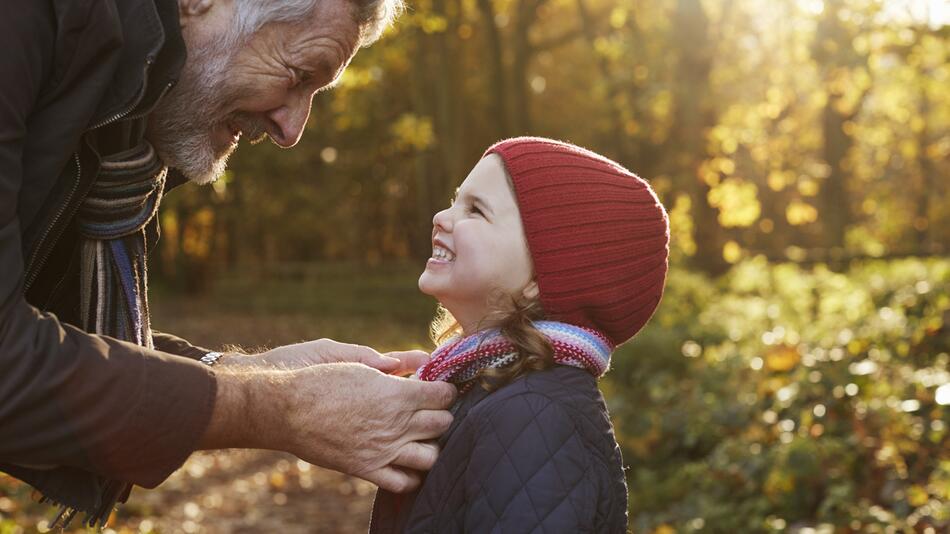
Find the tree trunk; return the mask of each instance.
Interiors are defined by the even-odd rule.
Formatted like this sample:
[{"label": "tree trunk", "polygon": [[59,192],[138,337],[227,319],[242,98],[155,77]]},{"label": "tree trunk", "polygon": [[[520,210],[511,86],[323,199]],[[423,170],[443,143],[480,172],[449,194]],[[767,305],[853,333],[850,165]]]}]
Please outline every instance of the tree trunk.
[{"label": "tree trunk", "polygon": [[508,91],[501,36],[495,21],[496,15],[492,0],[478,0],[478,6],[483,22],[487,44],[486,51],[489,67],[489,92],[492,96],[492,103],[490,108],[491,118],[491,123],[495,125],[495,138],[500,139],[510,136],[511,132],[509,109],[506,98]]},{"label": "tree trunk", "polygon": [[457,2],[452,6],[447,5],[447,0],[433,0],[433,13],[444,17],[448,22],[446,30],[430,36],[432,43],[436,75],[430,80],[435,89],[436,108],[435,112],[436,142],[442,161],[445,176],[449,186],[461,180],[464,176],[464,141],[460,117],[462,102],[458,72],[458,54],[456,48],[458,40],[454,38],[457,33],[459,23],[460,7]]},{"label": "tree trunk", "polygon": [[854,110],[842,111],[841,106],[843,96],[829,82],[844,69],[856,66],[860,61],[851,44],[851,36],[840,20],[841,0],[826,0],[824,14],[818,26],[812,52],[815,61],[822,69],[828,94],[822,116],[823,147],[822,155],[830,169],[819,196],[825,246],[843,253],[846,231],[853,221],[850,203],[849,189],[850,173],[842,166],[853,144],[853,140],[845,131],[845,124],[855,116],[861,104],[855,105]]},{"label": "tree trunk", "polygon": [[607,84],[607,111],[610,115],[611,134],[610,147],[612,157],[622,162],[626,162],[629,155],[624,128],[625,113],[619,101],[622,96],[620,88],[614,77],[612,68],[607,58],[596,52],[595,43],[597,36],[597,31],[585,0],[576,0],[577,8],[584,34],[592,54],[596,57],[598,66],[603,83]]},{"label": "tree trunk", "polygon": [[696,251],[694,262],[697,267],[713,275],[722,274],[729,267],[722,257],[723,233],[717,218],[717,210],[708,203],[709,185],[700,177],[699,168],[706,153],[706,133],[715,123],[716,117],[708,101],[710,90],[709,76],[712,66],[712,44],[709,38],[709,20],[699,0],[678,0],[673,29],[675,42],[690,44],[683,47],[677,70],[676,106],[675,111],[674,142],[679,148],[676,160],[676,166],[690,196]]},{"label": "tree trunk", "polygon": [[520,0],[517,6],[517,14],[513,39],[513,61],[511,73],[511,85],[510,89],[513,97],[513,133],[519,135],[531,133],[532,125],[530,111],[530,98],[529,91],[528,70],[533,50],[529,33],[536,17],[536,11],[539,3],[535,0]]},{"label": "tree trunk", "polygon": [[935,192],[934,181],[936,170],[931,159],[927,154],[927,148],[929,144],[929,138],[927,125],[930,118],[931,110],[930,102],[925,85],[921,84],[920,89],[920,109],[919,116],[923,118],[924,124],[918,135],[918,147],[917,152],[919,179],[920,186],[917,194],[915,219],[913,223],[917,251],[923,253],[929,252],[931,248],[930,201]]}]

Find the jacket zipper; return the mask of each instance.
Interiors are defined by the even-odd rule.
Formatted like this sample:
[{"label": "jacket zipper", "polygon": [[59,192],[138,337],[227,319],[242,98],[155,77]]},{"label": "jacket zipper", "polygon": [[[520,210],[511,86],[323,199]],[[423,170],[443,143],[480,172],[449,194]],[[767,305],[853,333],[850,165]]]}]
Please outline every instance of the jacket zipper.
[{"label": "jacket zipper", "polygon": [[[47,243],[47,239],[55,227],[59,219],[70,206],[71,201],[79,186],[82,175],[82,170],[80,160],[78,153],[73,154],[77,169],[76,176],[71,190],[66,200],[60,208],[48,226],[40,240],[37,248],[27,264],[27,273],[29,273],[25,283],[24,293],[29,289],[37,277],[49,255],[50,250],[44,250]],[[35,263],[42,250],[43,253],[38,264]]]},{"label": "jacket zipper", "polygon": [[[57,224],[64,213],[72,207],[70,205],[81,181],[82,171],[78,151],[74,155],[77,168],[76,178],[68,196],[47,227],[27,265],[27,275],[24,288],[24,293],[28,291],[45,265],[52,248],[49,244],[58,240],[61,229],[56,228]],[[148,77],[148,72],[154,61],[154,57],[147,57],[144,69],[142,85],[138,93],[129,106],[117,113],[87,129],[84,134],[112,123],[131,113],[144,97],[147,89]],[[58,230],[56,237],[52,242],[46,241],[54,229]],[[163,89],[159,99],[169,90],[172,84],[170,83]]]},{"label": "jacket zipper", "polygon": [[86,131],[88,132],[105,126],[120,119],[131,112],[141,101],[144,96],[147,89],[148,79],[148,72],[154,61],[154,57],[148,57],[144,68],[142,85],[141,86],[138,93],[131,104],[121,111],[116,113],[110,117],[94,125]]}]

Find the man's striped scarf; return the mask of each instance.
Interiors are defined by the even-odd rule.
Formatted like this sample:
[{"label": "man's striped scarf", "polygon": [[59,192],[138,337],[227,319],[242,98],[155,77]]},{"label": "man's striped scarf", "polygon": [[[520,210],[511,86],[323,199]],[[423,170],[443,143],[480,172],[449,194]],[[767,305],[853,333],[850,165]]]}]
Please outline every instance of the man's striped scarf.
[{"label": "man's striped scarf", "polygon": [[[424,381],[446,381],[458,385],[465,392],[469,389],[480,371],[487,368],[501,368],[511,364],[519,357],[515,347],[498,329],[489,329],[467,336],[455,336],[440,346],[433,352],[429,361],[418,371],[417,376]],[[534,325],[550,342],[554,350],[554,361],[559,364],[585,369],[596,377],[602,376],[609,367],[610,357],[614,347],[606,337],[595,330],[554,321],[535,321]]]},{"label": "man's striped scarf", "polygon": [[[95,182],[79,208],[77,219],[81,240],[81,316],[85,330],[153,348],[147,301],[147,231],[158,229],[155,217],[164,188],[167,171],[148,142],[144,141],[136,148],[104,158]],[[91,526],[104,525],[118,501],[127,499],[131,486],[127,482],[99,479],[100,492],[92,508],[78,507],[64,495],[43,491],[44,487],[36,487],[46,495],[44,499],[61,505],[60,513],[53,522],[51,528],[61,521],[65,528],[79,511],[85,513],[84,524]]]},{"label": "man's striped scarf", "polygon": [[152,342],[147,301],[146,228],[154,219],[163,191],[167,171],[148,142],[143,141],[139,146],[102,162],[97,180],[80,207],[78,219],[82,242],[81,281],[81,312],[85,330],[129,341],[152,349]]}]

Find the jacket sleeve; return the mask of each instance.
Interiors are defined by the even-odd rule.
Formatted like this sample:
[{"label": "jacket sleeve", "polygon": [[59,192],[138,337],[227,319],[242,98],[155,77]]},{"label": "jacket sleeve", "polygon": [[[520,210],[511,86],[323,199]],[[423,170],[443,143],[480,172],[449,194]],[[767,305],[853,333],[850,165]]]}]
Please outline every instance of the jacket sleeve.
[{"label": "jacket sleeve", "polygon": [[171,334],[153,331],[153,343],[156,350],[196,360],[201,358],[212,350],[193,345],[186,340]]},{"label": "jacket sleeve", "polygon": [[29,119],[50,69],[55,27],[48,1],[20,0],[5,3],[0,22],[0,96],[0,464],[70,467],[148,487],[157,485],[184,462],[209,424],[217,384],[209,368],[196,362],[105,337],[87,334],[28,304],[23,295],[24,264],[17,206],[23,179],[21,163],[23,143],[29,127]]},{"label": "jacket sleeve", "polygon": [[546,396],[536,393],[524,393],[504,400],[479,417],[476,439],[465,475],[465,492],[470,505],[465,517],[465,532],[532,532],[567,533],[590,532],[594,529],[598,495],[595,471],[592,467],[591,453],[583,442],[569,413]]}]

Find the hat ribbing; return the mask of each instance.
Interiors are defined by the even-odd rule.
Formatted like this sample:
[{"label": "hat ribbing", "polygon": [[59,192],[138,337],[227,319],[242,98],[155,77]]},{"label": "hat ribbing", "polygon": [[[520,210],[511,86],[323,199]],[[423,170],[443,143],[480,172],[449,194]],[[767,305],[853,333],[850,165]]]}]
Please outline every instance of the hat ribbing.
[{"label": "hat ribbing", "polygon": [[547,318],[592,328],[604,333],[614,344],[620,344],[634,336],[651,317],[662,296],[668,265],[669,229],[667,213],[648,184],[620,165],[588,150],[563,142],[538,137],[521,137],[502,141],[490,147],[483,157],[493,153],[500,156],[512,180],[539,289],[541,303]]}]

